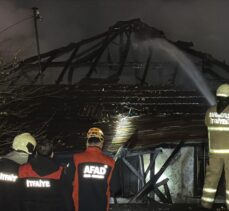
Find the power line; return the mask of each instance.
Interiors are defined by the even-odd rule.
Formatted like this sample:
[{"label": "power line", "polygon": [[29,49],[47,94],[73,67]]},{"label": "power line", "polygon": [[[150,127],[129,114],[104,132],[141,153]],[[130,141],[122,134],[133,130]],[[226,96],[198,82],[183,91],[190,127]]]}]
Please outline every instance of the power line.
[{"label": "power line", "polygon": [[11,25],[7,27],[1,31],[0,30],[0,34],[1,34],[6,31],[19,24],[25,21],[33,18],[33,16],[28,16],[30,17],[27,17]]}]

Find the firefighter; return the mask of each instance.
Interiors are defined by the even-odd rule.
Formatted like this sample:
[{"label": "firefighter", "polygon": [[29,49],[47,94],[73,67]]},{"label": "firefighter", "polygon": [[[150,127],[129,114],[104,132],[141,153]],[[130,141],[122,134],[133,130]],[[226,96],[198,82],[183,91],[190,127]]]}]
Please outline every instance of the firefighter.
[{"label": "firefighter", "polygon": [[75,173],[73,185],[73,196],[75,211],[109,211],[110,189],[110,182],[115,163],[113,159],[103,154],[102,149],[104,141],[104,135],[101,129],[94,127],[90,128],[87,134],[87,147],[86,151],[73,155],[73,160],[75,167]]},{"label": "firefighter", "polygon": [[208,131],[209,147],[209,163],[206,169],[205,183],[204,184],[203,193],[201,199],[201,205],[205,208],[212,208],[212,207],[217,189],[218,183],[222,173],[224,167],[226,183],[226,201],[227,209],[229,209],[229,84],[223,84],[219,86],[216,92],[217,100],[217,105],[211,107],[207,110],[205,118],[205,123],[207,127]]},{"label": "firefighter", "polygon": [[[20,184],[18,180],[18,169],[20,165],[27,162],[29,156],[33,151],[36,145],[36,141],[34,137],[29,133],[23,133],[21,134],[16,136],[13,141],[12,147],[13,151],[4,156],[0,159],[0,208],[2,211],[4,206],[4,210],[11,211],[15,211],[20,210],[20,193],[21,189],[20,188]],[[12,200],[13,198],[13,202],[12,204]]]},{"label": "firefighter", "polygon": [[56,164],[52,158],[54,154],[53,151],[53,143],[46,141],[44,141],[37,144],[35,157],[30,159],[29,163],[20,166],[19,171],[19,177],[22,181],[24,189],[23,195],[24,199],[22,206],[23,210],[28,211],[73,211],[73,205],[71,194],[67,192],[65,186],[63,177],[64,173],[64,168],[61,166]]}]

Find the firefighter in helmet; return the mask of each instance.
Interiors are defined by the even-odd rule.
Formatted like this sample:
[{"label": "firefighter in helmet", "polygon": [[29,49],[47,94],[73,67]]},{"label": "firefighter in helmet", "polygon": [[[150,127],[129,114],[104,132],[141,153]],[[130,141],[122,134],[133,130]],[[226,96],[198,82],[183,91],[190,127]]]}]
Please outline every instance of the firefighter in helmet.
[{"label": "firefighter in helmet", "polygon": [[218,183],[222,173],[224,167],[226,183],[226,201],[227,209],[229,209],[229,84],[223,84],[219,86],[216,92],[217,100],[217,104],[209,108],[206,113],[205,118],[205,123],[207,127],[208,131],[209,149],[209,163],[206,169],[205,183],[204,184],[203,193],[201,199],[201,203],[204,208],[212,208],[215,197],[217,190]]},{"label": "firefighter in helmet", "polygon": [[[34,150],[36,145],[36,141],[34,137],[29,133],[23,133],[21,134],[16,136],[13,141],[12,147],[13,151],[4,156],[0,159],[0,203],[1,207],[8,211],[19,211],[20,209],[20,198],[21,194],[20,193],[21,189],[19,185],[18,178],[18,169],[20,165],[27,162],[28,160],[29,155],[33,153],[33,149]],[[12,199],[14,200],[12,204]]]},{"label": "firefighter in helmet", "polygon": [[75,211],[108,211],[109,207],[110,191],[110,182],[115,162],[113,159],[105,155],[102,151],[104,140],[104,135],[101,129],[96,127],[88,129],[87,136],[87,147],[86,151],[73,155],[73,160],[75,168],[75,175],[73,183],[73,196]]}]

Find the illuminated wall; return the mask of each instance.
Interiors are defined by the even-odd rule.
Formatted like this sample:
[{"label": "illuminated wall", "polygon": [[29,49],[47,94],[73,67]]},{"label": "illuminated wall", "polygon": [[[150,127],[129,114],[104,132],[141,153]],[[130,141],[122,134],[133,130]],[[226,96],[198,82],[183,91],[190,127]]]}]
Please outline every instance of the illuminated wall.
[{"label": "illuminated wall", "polygon": [[[167,178],[169,179],[168,184],[170,191],[173,203],[186,202],[190,202],[193,196],[194,182],[194,147],[184,147],[183,149],[182,147],[180,152],[169,167],[166,170],[163,175],[159,178],[158,182],[162,181],[163,179]],[[155,173],[159,172],[158,171],[170,155],[174,149],[163,148],[161,153],[157,156],[155,164]],[[163,188],[160,188],[161,191],[164,192]],[[156,196],[155,198],[157,200],[158,200]]]}]

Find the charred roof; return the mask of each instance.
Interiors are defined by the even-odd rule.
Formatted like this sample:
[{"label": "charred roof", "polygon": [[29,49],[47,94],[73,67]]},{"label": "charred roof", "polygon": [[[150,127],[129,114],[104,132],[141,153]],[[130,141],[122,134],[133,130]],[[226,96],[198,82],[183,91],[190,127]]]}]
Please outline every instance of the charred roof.
[{"label": "charred roof", "polygon": [[[36,56],[4,66],[1,73],[5,76],[1,78],[1,132],[0,136],[2,154],[8,150],[13,136],[24,131],[29,131],[36,135],[38,139],[53,139],[56,144],[56,151],[76,150],[85,146],[85,135],[89,127],[96,125],[103,129],[106,137],[105,150],[113,153],[126,142],[130,148],[139,149],[152,147],[162,143],[172,143],[182,139],[188,142],[203,140],[207,137],[203,119],[209,102],[196,84],[200,83],[198,77],[204,77],[207,85],[212,87],[208,93],[212,93],[217,85],[228,80],[228,74],[229,66],[223,61],[219,61],[209,54],[194,50],[192,42],[176,41],[169,40],[163,32],[142,22],[138,19],[127,21],[120,21],[110,27],[107,31],[93,37],[41,54],[40,59]],[[166,43],[167,48],[177,49],[190,59],[190,64],[194,64],[192,69],[173,55],[178,52],[160,48]],[[189,76],[191,71],[195,71],[196,79]]]}]

